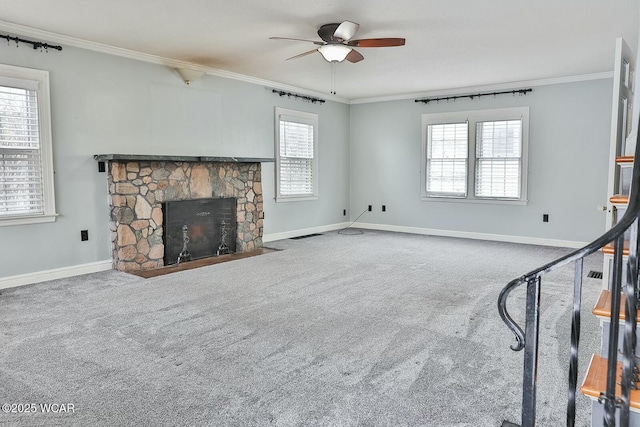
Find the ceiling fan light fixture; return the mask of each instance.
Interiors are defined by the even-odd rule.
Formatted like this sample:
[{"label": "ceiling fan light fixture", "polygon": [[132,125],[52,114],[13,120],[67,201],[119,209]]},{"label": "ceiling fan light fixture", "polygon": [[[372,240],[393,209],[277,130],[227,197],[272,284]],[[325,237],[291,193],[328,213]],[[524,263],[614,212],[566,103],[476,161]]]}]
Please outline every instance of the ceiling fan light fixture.
[{"label": "ceiling fan light fixture", "polygon": [[341,62],[345,60],[347,56],[352,50],[352,48],[341,44],[328,44],[322,46],[318,48],[318,50],[326,61],[331,62]]}]

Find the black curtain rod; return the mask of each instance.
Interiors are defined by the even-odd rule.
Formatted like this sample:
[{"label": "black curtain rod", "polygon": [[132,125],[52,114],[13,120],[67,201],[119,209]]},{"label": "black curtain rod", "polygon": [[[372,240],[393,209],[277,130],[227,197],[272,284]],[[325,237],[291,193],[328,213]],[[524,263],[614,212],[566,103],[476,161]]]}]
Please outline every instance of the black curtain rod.
[{"label": "black curtain rod", "polygon": [[12,41],[16,41],[16,47],[18,47],[20,43],[27,43],[33,45],[33,49],[43,48],[46,50],[50,49],[54,49],[60,51],[62,50],[62,46],[56,45],[49,45],[51,44],[41,42],[22,39],[18,37],[15,37],[7,35],[0,35],[0,38],[6,39],[8,43]]},{"label": "black curtain rod", "polygon": [[282,96],[286,96],[290,98],[292,97],[298,99],[299,99],[313,103],[319,103],[321,104],[325,102],[325,100],[313,97],[306,96],[288,92],[281,91],[273,89],[272,92],[277,94],[282,97]]},{"label": "black curtain rod", "polygon": [[416,99],[415,102],[421,102],[427,104],[432,101],[436,101],[436,102],[444,100],[454,100],[462,98],[467,98],[471,99],[478,98],[484,96],[493,96],[505,94],[516,94],[525,95],[529,92],[533,92],[531,88],[521,89],[508,91],[492,92],[481,93],[465,95],[457,95],[453,96],[432,98]]}]

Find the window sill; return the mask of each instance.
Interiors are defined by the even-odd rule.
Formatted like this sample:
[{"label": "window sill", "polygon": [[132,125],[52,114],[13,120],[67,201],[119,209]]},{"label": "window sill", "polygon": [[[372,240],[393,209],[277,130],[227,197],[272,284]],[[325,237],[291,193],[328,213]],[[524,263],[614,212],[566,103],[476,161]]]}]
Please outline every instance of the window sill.
[{"label": "window sill", "polygon": [[280,196],[275,198],[275,201],[279,203],[280,202],[288,202],[303,201],[307,201],[318,200],[318,196],[296,196],[284,197]]},{"label": "window sill", "polygon": [[44,223],[48,223],[55,222],[57,217],[60,214],[51,214],[49,215],[15,216],[3,218],[4,217],[0,217],[0,226],[11,226],[33,224]]},{"label": "window sill", "polygon": [[422,196],[421,199],[422,201],[442,203],[442,202],[461,203],[484,204],[511,205],[518,205],[523,206],[528,204],[528,200],[511,200],[489,199],[464,198],[446,197],[428,197]]}]

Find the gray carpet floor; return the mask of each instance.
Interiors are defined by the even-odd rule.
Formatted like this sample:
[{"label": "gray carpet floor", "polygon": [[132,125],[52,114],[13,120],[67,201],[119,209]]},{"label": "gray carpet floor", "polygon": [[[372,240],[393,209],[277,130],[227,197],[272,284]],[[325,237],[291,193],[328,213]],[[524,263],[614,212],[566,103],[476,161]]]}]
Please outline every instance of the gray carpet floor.
[{"label": "gray carpet floor", "polygon": [[[368,231],[360,235],[342,235],[334,232],[306,239],[272,242],[267,245],[282,250],[251,258],[148,279],[111,271],[0,291],[0,404],[66,404],[67,412],[43,413],[40,407],[29,413],[0,413],[0,425],[76,426],[500,426],[502,420],[519,421],[521,392],[522,354],[509,350],[515,339],[499,319],[495,303],[500,290],[511,279],[567,253],[568,249]],[[572,295],[572,270],[569,266],[543,279],[538,410],[540,427],[564,425]],[[590,312],[600,291],[600,280],[584,279],[581,372],[585,371],[590,354],[600,349],[600,326]],[[517,319],[523,319],[524,291],[515,291],[509,305]],[[590,401],[580,395],[578,426],[589,426]],[[602,254],[588,257],[584,270],[602,270]]]}]

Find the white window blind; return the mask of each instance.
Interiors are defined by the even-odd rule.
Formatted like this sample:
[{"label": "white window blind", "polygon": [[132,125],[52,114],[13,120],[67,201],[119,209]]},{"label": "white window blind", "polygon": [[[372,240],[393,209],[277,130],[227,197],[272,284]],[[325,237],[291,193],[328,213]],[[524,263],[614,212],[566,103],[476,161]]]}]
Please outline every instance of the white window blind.
[{"label": "white window blind", "polygon": [[0,86],[0,216],[35,215],[43,215],[45,211],[45,202],[40,143],[37,90],[27,88]]},{"label": "white window blind", "polygon": [[275,140],[276,158],[276,200],[285,201],[306,200],[317,197],[318,179],[317,172],[318,114],[310,113],[276,107],[275,112],[275,121],[276,136]]},{"label": "white window blind", "polygon": [[280,195],[312,195],[314,190],[313,175],[314,147],[314,125],[282,120],[280,120]]},{"label": "white window blind", "polygon": [[475,193],[477,197],[518,199],[520,195],[521,164],[522,152],[522,120],[506,120],[504,121],[495,121],[477,122],[476,127],[476,168]]},{"label": "white window blind", "polygon": [[466,122],[460,123],[428,125],[426,189],[429,196],[452,196],[462,197],[466,196],[467,176],[468,141],[468,126]]}]

